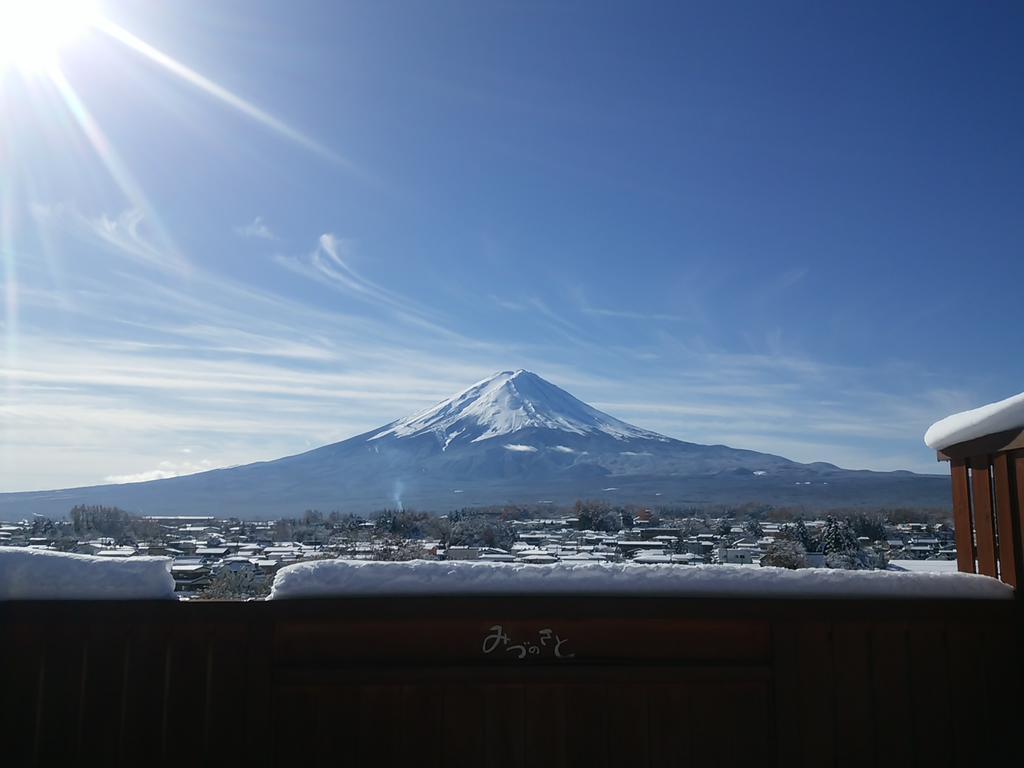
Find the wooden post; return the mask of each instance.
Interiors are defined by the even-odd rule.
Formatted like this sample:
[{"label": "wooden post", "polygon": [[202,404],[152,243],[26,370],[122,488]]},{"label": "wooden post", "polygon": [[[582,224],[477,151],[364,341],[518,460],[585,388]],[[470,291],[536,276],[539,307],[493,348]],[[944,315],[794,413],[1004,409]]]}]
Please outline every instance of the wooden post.
[{"label": "wooden post", "polygon": [[998,546],[1001,579],[1006,583],[1016,588],[1021,582],[1021,534],[1019,514],[1020,510],[1016,506],[1013,491],[1015,478],[1011,475],[1014,462],[1009,454],[1004,452],[993,457],[995,500],[999,539]]},{"label": "wooden post", "polygon": [[1018,564],[1021,576],[1018,583],[1024,583],[1024,452],[1015,452],[1010,454],[1011,462],[1010,476],[1011,480],[1011,496],[1015,505],[1014,510]]},{"label": "wooden post", "polygon": [[951,464],[951,470],[954,522],[954,531],[957,554],[958,570],[961,572],[976,573],[975,563],[970,498],[967,467],[965,460],[961,459],[952,459]]},{"label": "wooden post", "polygon": [[993,510],[991,475],[988,456],[971,458],[971,484],[977,552],[978,573],[998,578],[994,519]]}]

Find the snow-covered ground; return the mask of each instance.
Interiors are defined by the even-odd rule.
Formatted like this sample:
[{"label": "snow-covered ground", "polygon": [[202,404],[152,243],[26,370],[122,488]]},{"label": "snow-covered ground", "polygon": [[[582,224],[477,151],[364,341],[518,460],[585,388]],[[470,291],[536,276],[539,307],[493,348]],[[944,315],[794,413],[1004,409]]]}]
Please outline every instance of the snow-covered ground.
[{"label": "snow-covered ground", "polygon": [[542,565],[469,561],[427,561],[391,562],[340,560],[327,560],[290,565],[277,572],[270,599],[339,596],[498,594],[651,595],[698,596],[881,598],[948,598],[961,597],[1011,599],[1014,590],[993,578],[971,574],[885,571],[851,571],[824,569],[747,568],[725,565],[698,566],[617,564],[589,562]]},{"label": "snow-covered ground", "polygon": [[170,573],[171,558],[142,556],[126,558],[114,558],[64,553],[47,550],[19,547],[0,547],[0,600],[97,599],[174,599],[174,581]]},{"label": "snow-covered ground", "polygon": [[970,410],[948,416],[932,425],[926,432],[924,439],[927,446],[936,450],[942,450],[952,445],[996,433],[1013,429],[1024,428],[1024,392],[1006,399]]}]

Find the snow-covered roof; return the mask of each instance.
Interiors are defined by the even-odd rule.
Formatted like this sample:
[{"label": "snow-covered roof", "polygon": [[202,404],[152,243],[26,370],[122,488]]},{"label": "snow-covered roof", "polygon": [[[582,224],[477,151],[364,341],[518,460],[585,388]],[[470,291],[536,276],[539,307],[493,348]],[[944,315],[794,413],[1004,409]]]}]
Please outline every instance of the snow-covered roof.
[{"label": "snow-covered roof", "polygon": [[150,599],[174,597],[174,581],[169,571],[170,558],[139,556],[124,559],[75,554],[28,548],[0,547],[0,600],[97,599]]},{"label": "snow-covered roof", "polygon": [[888,567],[893,570],[916,572],[942,573],[951,574],[957,572],[957,562],[954,560],[913,560],[895,559],[889,561]]},{"label": "snow-covered roof", "polygon": [[927,446],[936,450],[942,450],[956,444],[988,435],[1013,429],[1024,428],[1024,392],[1006,399],[970,410],[948,416],[932,425],[925,434],[924,439]]},{"label": "snow-covered roof", "polygon": [[1014,590],[993,578],[972,574],[903,573],[888,571],[851,571],[828,569],[745,568],[726,565],[697,565],[685,568],[667,564],[644,565],[586,562],[543,565],[470,561],[425,561],[391,562],[342,560],[327,560],[289,565],[277,571],[270,599],[305,598],[309,597],[465,594],[553,594],[798,597],[948,598],[962,597],[1011,599]]}]

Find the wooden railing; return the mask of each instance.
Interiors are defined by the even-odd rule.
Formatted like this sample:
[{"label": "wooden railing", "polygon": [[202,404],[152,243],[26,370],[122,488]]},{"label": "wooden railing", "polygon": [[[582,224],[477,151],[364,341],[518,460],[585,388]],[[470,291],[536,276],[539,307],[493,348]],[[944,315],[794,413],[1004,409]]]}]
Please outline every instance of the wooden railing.
[{"label": "wooden railing", "polygon": [[950,460],[958,567],[961,572],[978,573],[998,578],[1016,588],[1024,582],[1024,537],[1024,430],[1012,430],[957,444],[939,452],[939,459]]},{"label": "wooden railing", "polygon": [[502,597],[362,598],[244,603],[64,602],[0,604],[0,765],[283,765],[584,766],[739,765],[824,766],[989,765],[1012,744],[1020,710],[1019,603],[1011,600],[834,600],[506,596]]}]

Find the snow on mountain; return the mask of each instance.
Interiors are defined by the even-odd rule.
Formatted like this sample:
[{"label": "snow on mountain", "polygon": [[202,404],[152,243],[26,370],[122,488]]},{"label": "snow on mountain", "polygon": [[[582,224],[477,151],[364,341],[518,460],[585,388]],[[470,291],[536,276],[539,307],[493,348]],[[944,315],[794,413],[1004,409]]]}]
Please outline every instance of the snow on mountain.
[{"label": "snow on mountain", "polygon": [[[388,437],[411,437],[428,434],[434,435],[446,449],[454,443],[479,442],[530,428],[557,430],[578,435],[602,434],[621,440],[640,438],[668,442],[668,438],[633,426],[591,407],[560,388],[529,371],[521,369],[514,371],[502,371],[478,382],[459,393],[426,410],[392,423],[371,435],[368,440],[373,441]],[[521,446],[509,450],[522,450]]]},{"label": "snow on mountain", "polygon": [[141,514],[212,514],[222,516],[279,518],[314,509],[360,513],[405,506],[441,512],[457,507],[536,502],[571,504],[579,498],[604,498],[617,504],[680,505],[754,502],[817,508],[866,504],[939,506],[948,502],[948,480],[940,476],[850,471],[825,463],[800,464],[779,456],[724,446],[685,442],[635,427],[590,406],[525,369],[497,373],[431,408],[352,438],[280,459],[154,481],[0,495],[0,519],[21,518],[33,513],[63,516],[75,504],[108,504]]}]

